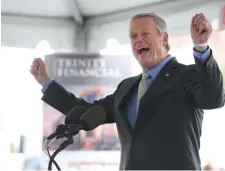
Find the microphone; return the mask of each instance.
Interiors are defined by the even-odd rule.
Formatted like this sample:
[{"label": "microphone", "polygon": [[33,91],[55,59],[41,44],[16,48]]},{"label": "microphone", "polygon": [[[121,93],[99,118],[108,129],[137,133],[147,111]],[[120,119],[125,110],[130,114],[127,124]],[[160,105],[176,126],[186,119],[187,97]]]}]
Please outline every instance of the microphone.
[{"label": "microphone", "polygon": [[[79,105],[77,106],[76,106],[70,110],[66,116],[65,122],[66,125],[67,122],[70,123],[70,120],[68,120],[69,118],[68,119],[67,115],[71,116],[69,115],[74,115],[74,121],[76,120],[77,123],[79,119],[80,121],[80,117],[86,112],[86,108],[83,106]],[[50,140],[54,138],[60,134],[63,134],[66,130],[68,126],[61,124],[59,125],[58,125],[55,132],[51,134],[47,137],[47,140]]]},{"label": "microphone", "polygon": [[104,109],[100,106],[94,106],[91,108],[84,114],[80,117],[80,120],[77,120],[77,115],[73,113],[72,112],[67,115],[65,120],[65,124],[68,125],[79,125],[79,129],[81,130],[82,129],[86,131],[89,131],[94,129],[99,126],[99,125],[104,124],[106,117],[106,113]]},{"label": "microphone", "polygon": [[[75,106],[66,116],[65,121],[65,125],[62,124],[58,126],[55,132],[46,138],[49,140],[56,137],[56,139],[62,138],[65,137],[70,137],[76,135],[81,130],[89,131],[94,129],[100,125],[103,124],[106,118],[106,113],[104,109],[102,107],[98,106],[94,106],[86,112],[85,113],[86,109],[84,106]],[[81,115],[80,119],[77,118]]]},{"label": "microphone", "polygon": [[[54,153],[51,157],[50,155],[50,160],[48,166],[48,170],[52,170],[52,163],[54,163],[57,167],[59,171],[60,169],[54,159],[58,153],[64,149],[69,145],[73,143],[74,143],[72,137],[77,134],[81,130],[89,131],[94,129],[105,122],[106,117],[106,113],[104,109],[102,107],[98,106],[93,106],[93,107],[83,114],[81,113],[77,114],[78,108],[76,111],[75,109],[68,113],[68,115],[66,115],[65,124],[66,129],[60,134],[59,135],[57,134],[56,138],[68,137],[67,138],[67,140],[63,142],[60,146]],[[80,107],[79,106],[79,111],[80,111],[86,108]],[[80,120],[77,119],[77,116],[80,114]]]},{"label": "microphone", "polygon": [[[65,122],[64,120],[65,125],[71,125],[69,124],[79,123],[81,116],[84,115],[87,110],[87,109],[86,107],[81,105],[78,105],[76,106],[69,111],[65,118]],[[70,117],[73,116],[72,118]]]}]

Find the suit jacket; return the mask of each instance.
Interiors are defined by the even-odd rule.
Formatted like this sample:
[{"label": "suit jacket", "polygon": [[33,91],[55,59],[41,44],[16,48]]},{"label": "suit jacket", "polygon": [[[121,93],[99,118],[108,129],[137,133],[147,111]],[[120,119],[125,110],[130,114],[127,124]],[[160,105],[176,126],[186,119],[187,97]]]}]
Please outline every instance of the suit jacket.
[{"label": "suit jacket", "polygon": [[121,144],[121,153],[120,170],[127,170],[191,170],[200,169],[201,165],[199,154],[201,130],[203,115],[203,109],[214,109],[224,106],[224,95],[222,75],[214,58],[213,59],[212,50],[210,56],[207,62],[203,64],[196,59],[194,64],[188,66],[178,63],[174,57],[168,62],[160,72],[150,87],[141,99],[137,116],[137,120],[134,128],[131,127],[125,114],[123,111],[132,91],[133,87],[137,86],[141,78],[141,75],[125,79],[118,86],[114,93],[100,100],[96,101],[92,104],[89,104],[82,99],[77,98],[54,81],[47,90],[42,98],[47,103],[56,109],[65,114],[76,105],[84,105],[88,107],[95,105],[100,105],[105,109],[107,116],[105,123],[116,123]]}]

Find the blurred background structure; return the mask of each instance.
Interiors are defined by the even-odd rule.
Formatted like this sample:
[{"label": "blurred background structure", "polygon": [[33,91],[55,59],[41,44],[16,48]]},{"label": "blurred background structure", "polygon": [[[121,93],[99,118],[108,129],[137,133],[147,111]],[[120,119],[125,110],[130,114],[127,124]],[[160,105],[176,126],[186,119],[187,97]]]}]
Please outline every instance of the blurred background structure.
[{"label": "blurred background structure", "polygon": [[[9,169],[37,170],[46,169],[48,160],[47,156],[43,152],[43,138],[55,130],[55,124],[63,122],[62,115],[50,107],[41,102],[41,88],[35,81],[29,72],[32,60],[38,56],[48,61],[44,56],[50,54],[54,57],[58,56],[65,59],[67,53],[75,59],[82,60],[94,55],[98,59],[99,55],[104,58],[107,67],[109,67],[108,63],[112,63],[112,59],[118,60],[109,68],[102,68],[115,72],[123,73],[120,77],[106,86],[101,80],[97,83],[90,80],[85,82],[86,86],[78,86],[76,82],[70,83],[62,82],[69,90],[91,102],[114,91],[119,80],[140,73],[141,69],[134,58],[131,51],[128,34],[129,22],[132,15],[145,12],[155,12],[167,21],[169,32],[169,41],[172,47],[170,53],[177,57],[178,61],[187,64],[193,63],[192,50],[192,43],[190,35],[190,22],[194,14],[204,12],[212,24],[214,30],[209,43],[225,76],[225,0],[98,0],[1,0],[1,41],[0,74],[1,78],[0,97],[0,170]],[[75,144],[59,154],[57,160],[62,169],[84,170],[90,168],[98,170],[107,170],[118,167],[120,154],[120,147],[115,124],[99,127],[89,134],[82,132],[80,136],[75,137],[77,140]],[[225,168],[225,108],[211,111],[205,111],[200,152],[203,167],[210,164],[215,168]],[[126,59],[122,66],[117,66],[120,59]],[[130,66],[130,71],[122,71],[125,65]],[[52,73],[57,69],[58,75],[62,68],[53,68]]]}]

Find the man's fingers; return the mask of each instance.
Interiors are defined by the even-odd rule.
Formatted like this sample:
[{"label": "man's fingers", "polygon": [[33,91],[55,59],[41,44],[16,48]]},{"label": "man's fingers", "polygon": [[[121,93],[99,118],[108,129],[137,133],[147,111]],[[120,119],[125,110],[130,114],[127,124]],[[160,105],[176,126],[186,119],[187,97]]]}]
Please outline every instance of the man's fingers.
[{"label": "man's fingers", "polygon": [[33,64],[36,68],[36,70],[38,70],[44,67],[45,67],[45,65],[44,61],[40,58],[35,58],[33,61],[32,66]]},{"label": "man's fingers", "polygon": [[38,70],[40,64],[36,62],[33,62],[31,67],[36,70]]},{"label": "man's fingers", "polygon": [[200,21],[198,25],[198,29],[199,33],[201,33],[207,31],[207,22],[203,20],[201,21]]},{"label": "man's fingers", "polygon": [[200,19],[201,21],[201,19],[203,15],[204,14],[196,14],[196,15],[194,19],[194,24],[197,25],[199,21]]},{"label": "man's fingers", "polygon": [[35,76],[39,75],[38,74],[38,72],[32,69],[30,69],[30,73]]},{"label": "man's fingers", "polygon": [[31,68],[33,71],[38,71],[39,67],[39,64],[35,63],[32,63]]},{"label": "man's fingers", "polygon": [[44,61],[40,58],[35,58],[33,62],[34,63],[40,65],[44,65]]},{"label": "man's fingers", "polygon": [[197,15],[196,13],[196,15],[192,17],[191,26],[194,27],[194,24],[195,18]]},{"label": "man's fingers", "polygon": [[200,14],[196,14],[193,18],[192,16],[192,22],[191,23],[193,26],[198,24],[201,20],[203,20],[207,21],[207,20],[203,13],[198,13]]},{"label": "man's fingers", "polygon": [[195,30],[199,33],[197,34],[200,34],[207,31],[208,25],[207,27],[208,22],[204,14],[202,13],[198,13],[200,14],[196,14],[192,19],[192,27],[194,27],[198,30]]},{"label": "man's fingers", "polygon": [[36,72],[32,69],[30,69],[30,72],[33,76],[35,73]]},{"label": "man's fingers", "polygon": [[36,61],[43,62],[43,60],[39,57],[33,59]]}]

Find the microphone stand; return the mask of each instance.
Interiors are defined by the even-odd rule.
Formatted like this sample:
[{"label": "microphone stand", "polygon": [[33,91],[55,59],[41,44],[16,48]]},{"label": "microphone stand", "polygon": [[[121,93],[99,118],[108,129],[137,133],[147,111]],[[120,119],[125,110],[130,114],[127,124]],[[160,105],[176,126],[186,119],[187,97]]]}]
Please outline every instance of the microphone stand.
[{"label": "microphone stand", "polygon": [[65,140],[53,154],[52,157],[50,154],[50,160],[48,166],[48,170],[52,170],[52,163],[53,163],[58,166],[57,169],[60,170],[61,170],[58,165],[55,161],[54,159],[58,153],[64,149],[69,145],[73,144],[74,143],[73,138],[74,135],[77,135],[82,128],[82,125],[76,125],[72,124],[74,125],[69,125],[66,130],[66,131],[56,136],[56,140],[57,139],[65,137],[68,139],[66,140]]}]

